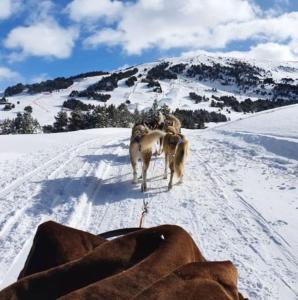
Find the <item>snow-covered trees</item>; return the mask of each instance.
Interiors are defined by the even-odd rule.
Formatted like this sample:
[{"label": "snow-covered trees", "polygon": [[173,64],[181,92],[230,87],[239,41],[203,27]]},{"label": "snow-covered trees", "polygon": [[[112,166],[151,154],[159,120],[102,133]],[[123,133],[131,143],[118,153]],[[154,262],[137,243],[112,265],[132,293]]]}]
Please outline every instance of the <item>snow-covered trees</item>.
[{"label": "snow-covered trees", "polygon": [[59,112],[58,113],[56,117],[55,115],[55,120],[56,120],[53,125],[54,130],[57,132],[65,131],[67,129],[68,121],[68,117],[66,112],[61,111]]},{"label": "snow-covered trees", "polygon": [[29,134],[38,133],[40,130],[40,126],[37,120],[32,117],[30,113],[26,112],[22,113],[18,113],[16,118],[11,120],[5,120],[0,126],[0,133],[3,134]]},{"label": "snow-covered trees", "polygon": [[130,87],[134,85],[137,80],[136,76],[132,76],[128,78],[125,82],[128,87]]},{"label": "snow-covered trees", "polygon": [[178,117],[181,122],[182,126],[182,127],[186,128],[195,129],[201,129],[205,128],[205,123],[210,122],[226,122],[227,120],[226,116],[220,113],[213,112],[209,112],[205,110],[201,109],[195,110],[194,111],[188,110],[184,110],[176,109],[174,113],[175,116]]},{"label": "snow-covered trees", "polygon": [[28,105],[30,106],[26,106],[24,109],[24,111],[28,113],[32,113],[33,109],[32,106]]},{"label": "snow-covered trees", "polygon": [[15,106],[13,103],[7,103],[7,105],[6,103],[3,109],[3,110],[7,111],[12,109],[16,107]]},{"label": "snow-covered trees", "polygon": [[[165,116],[171,113],[170,109],[166,104],[159,108],[157,100],[155,100],[151,108],[147,111],[138,111],[136,108],[133,113],[129,111],[127,105],[124,103],[117,107],[113,105],[105,106],[90,106],[86,112],[78,108],[73,109],[70,114],[65,111],[60,111],[55,117],[55,122],[51,125],[43,126],[43,132],[47,133],[56,132],[73,131],[94,128],[119,127],[131,127],[135,123],[139,123],[145,121],[149,126],[158,120],[161,112]],[[181,121],[184,128],[195,128],[200,129],[205,127],[204,122],[221,122],[228,121],[224,115],[218,113],[201,110],[190,111],[177,109],[177,110],[173,112]],[[1,134],[10,134],[35,133],[39,131],[40,127],[37,120],[33,119],[30,112],[28,110],[23,113],[19,113],[15,119],[11,120],[5,120],[0,126],[0,130]]]},{"label": "snow-covered trees", "polygon": [[26,91],[31,94],[39,93],[44,92],[51,92],[55,90],[65,89],[69,87],[73,84],[73,80],[69,78],[59,77],[52,80],[48,80],[40,82],[41,83],[27,84],[25,85],[21,83],[19,83],[13,86],[8,87],[4,92],[5,97],[6,96],[11,96],[19,94],[25,91]]}]

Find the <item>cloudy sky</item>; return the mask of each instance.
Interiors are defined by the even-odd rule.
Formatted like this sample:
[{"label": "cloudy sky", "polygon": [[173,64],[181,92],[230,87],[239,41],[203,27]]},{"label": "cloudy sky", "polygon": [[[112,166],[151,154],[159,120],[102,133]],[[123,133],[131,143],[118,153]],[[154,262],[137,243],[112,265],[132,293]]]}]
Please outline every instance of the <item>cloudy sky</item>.
[{"label": "cloudy sky", "polygon": [[187,53],[198,53],[202,51],[225,53],[239,57],[249,57],[257,59],[286,60],[298,60],[298,0],[122,0],[9,0],[0,0],[0,90],[10,84],[21,82],[29,83],[59,76],[67,76],[93,70],[111,70],[122,66],[151,61],[165,56],[177,56]]}]

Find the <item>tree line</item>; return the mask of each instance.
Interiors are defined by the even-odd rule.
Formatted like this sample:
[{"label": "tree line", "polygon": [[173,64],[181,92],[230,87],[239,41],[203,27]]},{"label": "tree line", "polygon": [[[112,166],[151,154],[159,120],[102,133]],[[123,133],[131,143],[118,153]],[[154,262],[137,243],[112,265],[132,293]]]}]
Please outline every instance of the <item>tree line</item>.
[{"label": "tree line", "polygon": [[[83,109],[79,106],[74,108],[71,112],[61,111],[56,115],[54,123],[51,125],[40,126],[37,120],[32,117],[32,108],[27,108],[25,112],[17,114],[16,119],[5,120],[0,126],[0,134],[14,134],[37,133],[39,132],[50,133],[72,131],[95,128],[117,127],[126,128],[132,127],[134,123],[139,123],[144,121],[148,123],[155,118],[159,113],[170,114],[170,109],[166,104],[159,108],[155,100],[152,106],[148,111],[140,111],[136,109],[134,112],[130,112],[126,104],[122,104],[117,107],[115,105],[103,106],[84,106]],[[205,110],[196,110],[192,111],[176,109],[172,113],[180,119],[184,128],[199,129],[205,128],[205,122],[224,122],[228,119],[222,114],[213,112],[209,112]]]}]

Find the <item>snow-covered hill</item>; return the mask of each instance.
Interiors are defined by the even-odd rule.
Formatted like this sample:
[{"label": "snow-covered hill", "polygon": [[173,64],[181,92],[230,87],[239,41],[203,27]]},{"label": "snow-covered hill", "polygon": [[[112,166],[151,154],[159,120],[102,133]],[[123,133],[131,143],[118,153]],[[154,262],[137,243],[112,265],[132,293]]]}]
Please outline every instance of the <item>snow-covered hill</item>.
[{"label": "snow-covered hill", "polygon": [[[287,99],[298,100],[298,64],[294,62],[278,64],[279,63],[250,61],[214,56],[200,55],[195,57],[167,59],[152,63],[137,65],[136,80],[131,87],[126,84],[127,77],[117,81],[117,87],[110,91],[96,88],[95,92],[107,94],[112,97],[105,104],[119,105],[126,102],[132,112],[136,107],[140,110],[150,108],[155,98],[160,105],[167,104],[173,110],[177,108],[184,109],[205,109],[209,111],[220,111],[232,120],[239,118],[243,114],[226,108],[210,107],[212,100],[225,96],[235,96],[239,102],[249,98],[253,101],[260,99]],[[55,115],[62,109],[63,102],[69,98],[72,91],[83,91],[103,78],[112,76],[108,74],[99,76],[76,78],[68,88],[46,92],[32,94],[28,93],[28,88],[25,87],[22,93],[6,97],[9,102],[15,105],[14,109],[7,111],[3,110],[4,105],[0,105],[0,120],[16,117],[17,112],[22,112],[26,106],[30,105],[33,109],[33,117],[37,118],[41,125],[53,124]],[[162,92],[154,92],[152,87],[148,87],[148,75],[160,84]],[[205,96],[206,101],[196,102],[189,97],[190,91],[200,96]],[[97,105],[102,105],[105,103],[94,100],[89,100],[85,97],[75,97],[86,103]],[[161,69],[154,73],[149,71],[161,65]],[[121,70],[117,70],[111,74],[117,74]]]},{"label": "snow-covered hill", "polygon": [[[42,222],[50,219],[94,233],[98,233],[117,228],[138,225],[144,198],[149,204],[149,213],[145,219],[145,227],[166,223],[181,225],[189,231],[207,258],[211,260],[232,260],[239,270],[239,285],[242,293],[252,299],[298,299],[298,240],[297,236],[298,214],[298,106],[294,105],[260,113],[207,130],[182,130],[190,139],[190,155],[187,163],[185,180],[182,185],[175,185],[171,191],[167,192],[167,181],[162,179],[164,165],[162,157],[153,158],[149,171],[149,190],[144,194],[140,192],[140,185],[131,184],[132,175],[128,154],[130,129],[99,129],[43,135],[32,135],[0,136],[0,286],[4,287],[15,280],[27,255],[37,226]],[[172,88],[170,83],[166,83],[174,101],[181,98],[182,88]]]}]

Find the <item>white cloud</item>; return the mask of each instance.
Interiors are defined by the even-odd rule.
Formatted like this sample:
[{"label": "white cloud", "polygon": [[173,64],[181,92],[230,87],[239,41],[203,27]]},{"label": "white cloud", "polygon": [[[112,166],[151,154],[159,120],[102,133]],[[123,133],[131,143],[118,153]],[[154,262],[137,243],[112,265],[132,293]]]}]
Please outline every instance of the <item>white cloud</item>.
[{"label": "white cloud", "polygon": [[84,44],[87,46],[95,47],[99,44],[103,44],[101,43],[107,44],[110,46],[115,46],[126,41],[122,40],[123,34],[119,31],[110,28],[106,28],[96,33],[85,39]]},{"label": "white cloud", "polygon": [[21,2],[20,0],[0,0],[0,20],[3,20],[9,18],[13,13],[17,11],[20,6]]},{"label": "white cloud", "polygon": [[0,3],[0,19],[4,19],[8,18],[11,14],[11,1],[9,0],[1,0]]},{"label": "white cloud", "polygon": [[108,20],[113,20],[118,17],[121,13],[123,8],[123,2],[115,0],[114,1],[106,0],[74,0],[67,6],[66,10],[72,20],[77,21],[94,21],[99,19],[104,18]]},{"label": "white cloud", "polygon": [[268,11],[263,11],[251,1],[241,0],[228,0],[224,1],[212,0],[139,0],[134,3],[123,7],[121,14],[115,26],[107,26],[96,31],[84,40],[85,46],[95,47],[99,45],[115,46],[120,45],[127,54],[140,54],[145,50],[152,48],[158,48],[164,50],[179,48],[191,50],[204,49],[220,50],[226,48],[233,41],[253,40],[261,45],[250,50],[250,55],[256,57],[265,57],[265,53],[279,59],[294,59],[296,56],[298,36],[298,12],[273,14]]},{"label": "white cloud", "polygon": [[59,58],[59,59],[68,58],[71,54],[75,41],[78,36],[78,31],[73,28],[66,28],[60,27],[57,23],[52,20],[46,21],[30,25],[30,26],[14,28],[8,35],[8,36],[4,42],[5,47],[11,49],[20,50],[12,54],[12,58],[16,61],[17,56],[21,59],[28,56],[41,56]]},{"label": "white cloud", "polygon": [[210,36],[213,27],[231,22],[249,21],[255,18],[257,9],[249,1],[243,0],[227,0],[219,2],[218,0],[140,0],[135,3],[124,7],[116,29],[108,28],[100,30],[86,40],[87,45],[95,46],[99,44],[113,45],[120,44],[128,54],[137,54],[151,47],[157,47],[163,49],[167,49],[175,47],[201,47]]},{"label": "white cloud", "polygon": [[275,43],[261,43],[253,47],[246,51],[232,51],[224,52],[222,51],[210,52],[202,50],[197,50],[187,51],[181,54],[182,57],[190,57],[202,54],[209,55],[232,57],[236,58],[253,59],[261,61],[269,61],[267,60],[276,61],[298,61],[298,51],[295,51],[296,48],[286,45]]},{"label": "white cloud", "polygon": [[21,77],[20,76],[17,72],[15,72],[8,68],[4,67],[1,67],[0,65],[0,81],[4,81],[15,80]]},{"label": "white cloud", "polygon": [[283,45],[275,43],[266,43],[264,44],[260,44],[256,46],[251,48],[247,55],[248,56],[255,59],[259,60],[263,60],[284,61],[291,61],[298,60],[298,52],[296,55],[293,50],[292,48],[287,45]]},{"label": "white cloud", "polygon": [[232,22],[228,24],[221,25],[214,29],[211,36],[214,41],[214,48],[218,48],[226,46],[227,43],[234,40],[235,41],[250,39],[263,40],[279,42],[283,42],[287,40],[291,40],[298,39],[298,31],[295,29],[298,28],[298,12],[292,12],[277,17],[267,18],[262,19],[258,18],[248,21],[239,23],[235,22]]}]

